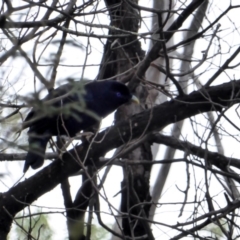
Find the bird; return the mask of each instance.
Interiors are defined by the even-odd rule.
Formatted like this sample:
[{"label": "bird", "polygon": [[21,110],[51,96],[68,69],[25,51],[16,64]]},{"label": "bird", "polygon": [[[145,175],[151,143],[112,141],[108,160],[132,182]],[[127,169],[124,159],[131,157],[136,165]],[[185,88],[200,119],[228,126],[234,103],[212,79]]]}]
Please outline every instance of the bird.
[{"label": "bird", "polygon": [[29,146],[24,165],[23,171],[25,174],[31,165],[31,169],[37,169],[43,165],[47,144],[52,136],[60,136],[65,135],[72,137],[81,131],[87,129],[92,126],[124,104],[133,101],[131,102],[139,103],[138,98],[133,94],[130,91],[126,85],[120,82],[113,80],[106,80],[102,81],[91,81],[84,85],[81,81],[71,81],[49,92],[49,93],[44,99],[37,101],[24,121],[25,127],[29,127],[28,136],[28,140]]}]

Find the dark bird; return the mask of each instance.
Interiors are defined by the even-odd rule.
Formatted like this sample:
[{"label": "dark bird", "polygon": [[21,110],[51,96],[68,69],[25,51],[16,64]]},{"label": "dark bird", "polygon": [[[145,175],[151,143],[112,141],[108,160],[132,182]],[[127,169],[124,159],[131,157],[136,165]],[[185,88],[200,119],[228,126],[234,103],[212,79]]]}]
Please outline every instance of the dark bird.
[{"label": "dark bird", "polygon": [[28,135],[29,149],[27,154],[23,172],[26,172],[30,166],[34,169],[41,167],[43,163],[47,144],[51,136],[55,136],[66,135],[72,137],[82,130],[86,130],[87,129],[115,110],[120,106],[130,101],[138,102],[138,100],[123,83],[112,81],[92,81],[84,85],[81,81],[77,82],[73,81],[59,87],[51,91],[44,99],[39,101],[32,109],[26,118],[24,123],[25,127],[29,127]]}]

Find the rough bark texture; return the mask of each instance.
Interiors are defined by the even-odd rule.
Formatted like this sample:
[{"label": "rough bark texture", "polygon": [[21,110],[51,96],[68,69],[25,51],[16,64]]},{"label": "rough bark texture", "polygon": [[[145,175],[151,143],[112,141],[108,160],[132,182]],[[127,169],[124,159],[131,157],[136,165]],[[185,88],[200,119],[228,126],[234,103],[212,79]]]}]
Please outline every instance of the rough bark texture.
[{"label": "rough bark texture", "polygon": [[[124,179],[121,185],[122,191],[121,212],[128,214],[130,218],[122,218],[122,228],[125,236],[141,236],[149,233],[148,224],[144,221],[139,221],[132,217],[130,214],[139,215],[143,217],[148,217],[150,205],[148,204],[140,208],[142,202],[149,202],[151,199],[149,191],[149,181],[151,166],[136,165],[123,168]],[[127,38],[113,39],[105,44],[104,55],[102,62],[102,67],[100,71],[100,78],[112,78],[118,75],[118,74],[134,70],[134,66],[144,57],[144,53],[141,49],[140,41],[134,35]],[[117,27],[132,32],[137,32],[140,24],[140,14],[138,10],[127,3],[127,1],[105,1],[111,17],[111,26]],[[116,115],[116,123],[123,119],[127,119],[134,114],[143,111],[147,95],[146,89],[141,86],[137,86],[136,92],[142,104],[140,106],[134,105],[123,106],[118,111]],[[128,154],[123,157],[133,160],[147,159],[152,160],[151,148],[150,144],[147,140],[146,142]],[[122,81],[127,75],[117,76],[117,80]],[[124,149],[122,148],[117,150],[118,153]],[[110,31],[110,34],[117,34],[113,32]],[[137,4],[138,1],[132,1]],[[144,214],[140,212],[145,211]]]}]

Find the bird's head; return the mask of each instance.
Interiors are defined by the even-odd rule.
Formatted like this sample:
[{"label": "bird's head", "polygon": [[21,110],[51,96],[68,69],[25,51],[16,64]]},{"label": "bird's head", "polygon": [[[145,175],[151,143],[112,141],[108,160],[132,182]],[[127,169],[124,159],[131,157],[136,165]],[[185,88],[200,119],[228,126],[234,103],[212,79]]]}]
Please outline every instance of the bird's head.
[{"label": "bird's head", "polygon": [[89,96],[90,91],[95,94],[92,94],[93,99],[98,106],[98,110],[101,111],[97,113],[100,115],[105,116],[112,112],[122,105],[126,103],[133,102],[139,104],[139,100],[136,96],[132,94],[127,86],[122,83],[116,81],[110,80],[106,81],[97,81],[86,85],[87,95]]},{"label": "bird's head", "polygon": [[109,98],[110,98],[115,101],[119,104],[121,105],[129,102],[133,102],[139,104],[139,99],[133,94],[132,94],[127,86],[119,82],[115,81],[108,81],[109,86],[108,92],[105,94],[108,95],[109,93]]}]

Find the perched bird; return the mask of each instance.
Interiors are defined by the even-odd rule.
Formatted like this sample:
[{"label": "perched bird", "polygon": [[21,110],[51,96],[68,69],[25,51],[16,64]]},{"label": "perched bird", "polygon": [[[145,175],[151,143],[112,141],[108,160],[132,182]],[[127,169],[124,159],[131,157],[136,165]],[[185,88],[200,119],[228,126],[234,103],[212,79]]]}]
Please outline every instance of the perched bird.
[{"label": "perched bird", "polygon": [[66,135],[72,137],[82,130],[85,130],[95,124],[122,105],[130,101],[138,102],[138,99],[132,94],[130,92],[127,86],[119,82],[110,80],[112,81],[92,81],[84,85],[81,81],[77,82],[73,81],[59,87],[51,91],[44,99],[39,101],[32,109],[25,120],[25,126],[29,127],[28,135],[29,149],[27,154],[23,172],[26,172],[30,166],[34,169],[41,167],[43,163],[47,144],[51,136],[55,136]]}]

